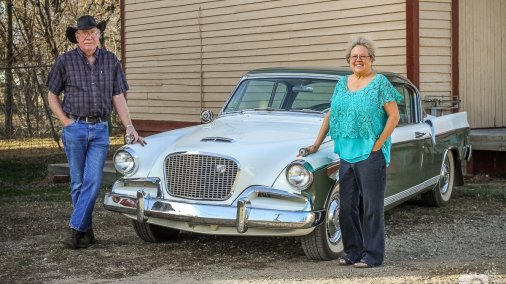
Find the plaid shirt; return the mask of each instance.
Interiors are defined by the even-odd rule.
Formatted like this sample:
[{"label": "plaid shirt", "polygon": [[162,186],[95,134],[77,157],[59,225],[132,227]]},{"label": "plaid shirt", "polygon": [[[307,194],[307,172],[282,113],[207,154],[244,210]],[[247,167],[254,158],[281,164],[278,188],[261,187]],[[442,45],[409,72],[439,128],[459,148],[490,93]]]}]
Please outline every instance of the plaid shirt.
[{"label": "plaid shirt", "polygon": [[96,116],[105,117],[111,114],[112,108],[112,97],[119,94],[124,93],[128,90],[128,85],[119,61],[113,53],[99,48],[96,49],[95,54],[96,59],[93,65],[89,64],[83,52],[78,48],[58,56],[50,72],[46,83],[49,91],[59,96],[63,90],[64,96],[62,107],[64,112],[77,116]]}]

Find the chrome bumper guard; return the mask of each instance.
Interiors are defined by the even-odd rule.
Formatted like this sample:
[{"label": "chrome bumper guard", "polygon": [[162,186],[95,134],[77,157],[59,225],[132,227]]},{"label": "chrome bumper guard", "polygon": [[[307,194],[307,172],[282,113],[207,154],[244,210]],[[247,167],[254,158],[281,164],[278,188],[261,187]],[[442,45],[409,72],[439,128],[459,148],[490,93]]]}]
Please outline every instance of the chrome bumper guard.
[{"label": "chrome bumper guard", "polygon": [[[198,204],[166,200],[159,197],[153,197],[142,189],[138,190],[136,197],[112,192],[105,195],[104,206],[106,210],[138,216],[137,221],[146,222],[149,217],[199,224],[219,225],[232,227],[236,227],[239,233],[244,233],[250,228],[297,229],[305,229],[317,226],[323,221],[324,211],[310,211],[312,207],[311,199],[305,196],[265,187],[256,186],[248,189],[231,205],[220,205]],[[250,197],[265,194],[305,202],[304,210],[296,211],[281,210],[275,209],[255,208],[251,206]]]},{"label": "chrome bumper guard", "polygon": [[472,145],[468,144],[469,145],[465,145],[464,154],[464,158],[467,162],[468,161],[471,159],[472,155]]}]

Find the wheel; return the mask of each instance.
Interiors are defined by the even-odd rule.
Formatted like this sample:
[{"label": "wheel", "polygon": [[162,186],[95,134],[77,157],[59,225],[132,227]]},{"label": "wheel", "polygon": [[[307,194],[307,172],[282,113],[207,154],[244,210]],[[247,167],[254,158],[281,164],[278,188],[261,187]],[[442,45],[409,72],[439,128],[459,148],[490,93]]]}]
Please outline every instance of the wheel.
[{"label": "wheel", "polygon": [[440,174],[440,178],[437,184],[433,190],[426,192],[421,195],[423,201],[426,205],[439,207],[447,205],[451,197],[454,185],[455,175],[455,164],[453,154],[451,150],[448,150],[445,155],[443,161]]},{"label": "wheel", "polygon": [[152,243],[161,242],[165,242],[173,240],[177,237],[180,231],[175,229],[168,228],[151,224],[138,222],[139,221],[132,221],[133,226],[136,233],[141,239],[147,242],[154,242]]},{"label": "wheel", "polygon": [[324,222],[317,226],[314,231],[301,239],[301,244],[306,255],[309,259],[316,260],[336,260],[343,250],[342,237],[339,221],[340,204],[339,195],[339,185],[336,185],[333,189],[328,201],[327,201],[325,218]]}]

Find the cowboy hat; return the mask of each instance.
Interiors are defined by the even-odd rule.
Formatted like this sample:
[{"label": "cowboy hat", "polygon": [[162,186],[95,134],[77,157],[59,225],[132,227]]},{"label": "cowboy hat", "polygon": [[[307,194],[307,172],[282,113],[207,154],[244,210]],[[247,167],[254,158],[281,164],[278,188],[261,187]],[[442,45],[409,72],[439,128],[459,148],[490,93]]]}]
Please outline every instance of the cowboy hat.
[{"label": "cowboy hat", "polygon": [[73,43],[77,43],[76,35],[75,35],[78,30],[86,30],[94,28],[98,28],[102,33],[104,31],[106,26],[106,22],[102,21],[98,23],[96,21],[92,16],[88,15],[84,15],[77,20],[77,27],[67,27],[66,34],[67,37],[69,41]]}]

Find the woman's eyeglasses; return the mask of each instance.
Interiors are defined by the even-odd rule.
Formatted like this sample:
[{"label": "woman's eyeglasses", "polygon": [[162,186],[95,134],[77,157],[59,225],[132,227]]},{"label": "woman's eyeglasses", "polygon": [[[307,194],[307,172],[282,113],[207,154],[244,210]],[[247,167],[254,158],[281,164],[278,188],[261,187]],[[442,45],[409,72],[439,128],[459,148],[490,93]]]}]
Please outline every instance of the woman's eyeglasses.
[{"label": "woman's eyeglasses", "polygon": [[361,60],[361,61],[366,59],[370,57],[369,55],[352,55],[354,56],[350,56],[350,60],[352,61]]}]

